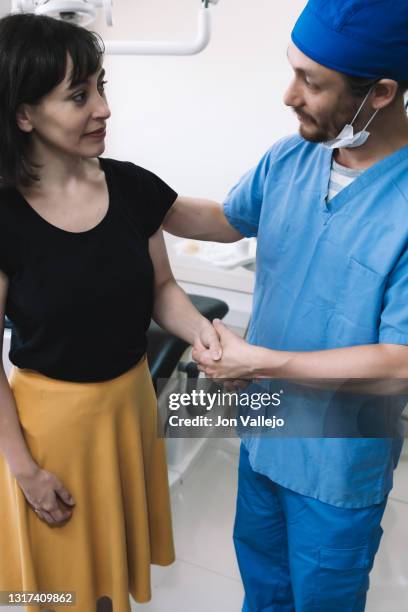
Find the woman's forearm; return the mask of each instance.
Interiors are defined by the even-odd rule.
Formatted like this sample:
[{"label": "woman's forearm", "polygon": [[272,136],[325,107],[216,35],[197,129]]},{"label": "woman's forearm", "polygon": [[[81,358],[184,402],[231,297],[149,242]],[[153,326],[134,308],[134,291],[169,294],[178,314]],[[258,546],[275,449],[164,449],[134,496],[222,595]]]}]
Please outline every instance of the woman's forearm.
[{"label": "woman's forearm", "polygon": [[38,467],[30,453],[23,435],[18,417],[17,411],[13,394],[9,384],[2,364],[0,364],[0,452],[4,457],[8,464],[12,473],[16,477],[24,474],[28,475]]},{"label": "woman's forearm", "polygon": [[202,328],[209,325],[208,320],[200,314],[198,310],[193,305],[184,291],[174,280],[168,280],[156,289],[153,319],[164,329],[170,333],[183,339],[190,344],[193,344],[195,338]]}]

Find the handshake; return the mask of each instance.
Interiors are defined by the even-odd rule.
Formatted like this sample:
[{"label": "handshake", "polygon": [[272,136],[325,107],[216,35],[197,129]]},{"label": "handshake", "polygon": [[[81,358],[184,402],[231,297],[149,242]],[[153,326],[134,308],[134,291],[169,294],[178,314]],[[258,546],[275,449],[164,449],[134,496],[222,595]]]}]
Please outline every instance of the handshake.
[{"label": "handshake", "polygon": [[208,378],[215,379],[225,379],[237,381],[241,379],[253,378],[253,354],[256,349],[230,330],[218,319],[214,319],[213,324],[208,321],[205,322],[194,338],[192,357],[197,364],[200,371],[204,373]]}]

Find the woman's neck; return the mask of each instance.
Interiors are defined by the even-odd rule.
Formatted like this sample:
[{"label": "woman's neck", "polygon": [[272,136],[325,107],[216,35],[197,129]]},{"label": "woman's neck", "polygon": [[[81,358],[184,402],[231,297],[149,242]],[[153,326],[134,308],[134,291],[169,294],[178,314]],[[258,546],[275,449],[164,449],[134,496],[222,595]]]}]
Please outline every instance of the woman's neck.
[{"label": "woman's neck", "polygon": [[99,169],[99,165],[96,159],[91,159],[71,156],[60,151],[54,152],[37,147],[35,151],[30,151],[29,158],[35,164],[34,169],[35,174],[39,177],[39,181],[33,181],[31,185],[23,189],[23,191],[33,193],[47,191],[69,191],[76,188],[79,184],[86,180]]}]

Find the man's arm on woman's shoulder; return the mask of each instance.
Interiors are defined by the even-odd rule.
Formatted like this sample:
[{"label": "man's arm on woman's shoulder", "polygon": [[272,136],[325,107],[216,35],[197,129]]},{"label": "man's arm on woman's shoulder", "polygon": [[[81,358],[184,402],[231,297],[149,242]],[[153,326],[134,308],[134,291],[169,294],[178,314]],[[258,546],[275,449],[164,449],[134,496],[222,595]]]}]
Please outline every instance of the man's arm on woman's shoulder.
[{"label": "man's arm on woman's shoulder", "polygon": [[210,200],[185,197],[178,197],[170,209],[166,216],[162,227],[168,232],[174,235],[186,238],[208,241],[227,243],[234,242],[242,239],[243,235],[236,229],[230,225],[224,213],[222,204]]}]

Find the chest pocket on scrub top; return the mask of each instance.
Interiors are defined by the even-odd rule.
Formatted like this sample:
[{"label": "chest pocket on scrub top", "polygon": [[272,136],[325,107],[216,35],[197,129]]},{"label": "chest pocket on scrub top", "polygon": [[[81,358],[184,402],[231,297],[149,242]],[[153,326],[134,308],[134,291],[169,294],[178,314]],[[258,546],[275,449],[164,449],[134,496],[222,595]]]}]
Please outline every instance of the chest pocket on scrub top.
[{"label": "chest pocket on scrub top", "polygon": [[335,311],[330,324],[337,327],[336,335],[341,344],[348,346],[355,344],[371,343],[378,341],[378,332],[386,277],[378,273],[351,257],[346,268],[344,278],[340,285]]}]

